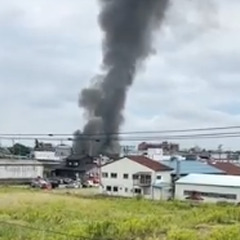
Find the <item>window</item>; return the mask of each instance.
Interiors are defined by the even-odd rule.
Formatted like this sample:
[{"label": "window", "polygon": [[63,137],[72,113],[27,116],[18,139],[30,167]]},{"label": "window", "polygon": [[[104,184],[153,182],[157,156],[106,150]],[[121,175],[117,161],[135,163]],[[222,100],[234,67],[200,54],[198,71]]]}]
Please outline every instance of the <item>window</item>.
[{"label": "window", "polygon": [[135,188],[134,191],[135,194],[141,194],[141,189],[137,188]]},{"label": "window", "polygon": [[151,183],[151,175],[140,175],[139,183],[141,184],[145,184],[150,185]]},{"label": "window", "polygon": [[157,180],[161,180],[162,178],[162,176],[161,175],[157,175]]},{"label": "window", "polygon": [[111,178],[117,178],[117,173],[111,173]]},{"label": "window", "polygon": [[113,187],[113,192],[118,192],[118,187]]},{"label": "window", "polygon": [[[200,191],[196,192],[201,196],[211,198],[220,198],[229,199],[236,200],[237,198],[236,194],[224,194],[220,193],[206,192],[198,192]],[[191,196],[194,192],[195,191],[184,191],[184,195]]]},{"label": "window", "polygon": [[128,188],[125,188],[125,192],[127,193],[128,192]]},{"label": "window", "polygon": [[107,186],[106,189],[106,191],[111,192],[112,191],[112,187],[111,186]]},{"label": "window", "polygon": [[126,179],[128,179],[129,175],[127,174],[123,174],[123,178]]},{"label": "window", "polygon": [[139,176],[135,174],[133,176],[133,180],[138,180],[139,178]]},{"label": "window", "polygon": [[151,180],[151,176],[150,175],[146,175],[146,180]]},{"label": "window", "polygon": [[102,172],[102,178],[108,178],[108,173],[106,172]]}]

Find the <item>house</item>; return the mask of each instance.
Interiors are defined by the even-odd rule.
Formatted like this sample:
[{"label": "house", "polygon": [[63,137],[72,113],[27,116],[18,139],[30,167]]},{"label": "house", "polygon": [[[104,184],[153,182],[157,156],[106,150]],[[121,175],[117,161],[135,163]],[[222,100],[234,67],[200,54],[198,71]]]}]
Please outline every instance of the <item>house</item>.
[{"label": "house", "polygon": [[240,176],[221,175],[209,174],[190,174],[187,176],[183,177],[176,181],[175,186],[175,199],[180,200],[192,199],[196,197],[204,202],[210,202],[214,203],[221,202],[240,203]]},{"label": "house", "polygon": [[4,147],[0,146],[0,158],[12,157],[10,156],[12,155],[9,149]]},{"label": "house", "polygon": [[138,151],[142,153],[146,153],[149,148],[152,149],[162,149],[163,153],[166,154],[170,154],[177,153],[179,150],[179,144],[171,143],[164,141],[166,142],[158,143],[149,143],[143,142],[138,145]]},{"label": "house", "polygon": [[223,171],[228,175],[239,175],[240,177],[240,167],[230,162],[225,162],[211,161],[206,162],[211,166],[212,166]]},{"label": "house", "polygon": [[168,167],[163,164],[156,161],[150,159],[144,156],[126,156],[110,163],[103,165],[100,170],[101,176],[101,184],[100,189],[101,193],[110,195],[127,197],[131,197],[139,195],[143,196],[145,198],[152,199],[165,200],[171,197],[171,174],[172,168]]},{"label": "house", "polygon": [[0,162],[0,182],[15,183],[28,183],[34,178],[38,177],[43,177],[43,165],[40,163],[36,161],[30,160],[23,160],[17,159],[19,160],[5,159],[1,159]]},{"label": "house", "polygon": [[54,146],[50,143],[40,143],[36,140],[34,149],[33,150],[31,154],[33,158],[39,161],[45,162],[50,161],[48,162],[56,161],[60,161],[64,159],[72,154],[72,149],[70,146],[62,144],[55,146]]},{"label": "house", "polygon": [[61,159],[59,155],[58,157],[55,153],[55,151],[35,151],[32,153],[32,157],[37,160],[43,162],[51,162],[55,161],[53,162],[61,161]]},{"label": "house", "polygon": [[98,170],[98,165],[94,160],[94,158],[87,155],[72,155],[68,157],[67,157],[65,161],[59,166],[55,169],[54,174],[56,176],[70,178],[74,178],[78,177],[82,179],[89,177],[97,178],[98,176],[99,168]]},{"label": "house", "polygon": [[55,156],[60,157],[60,159],[64,159],[69,156],[72,155],[72,147],[68,146],[69,145],[59,144],[61,145],[57,145],[55,148]]},{"label": "house", "polygon": [[50,177],[56,168],[60,167],[64,161],[64,159],[71,155],[72,151],[71,147],[66,145],[61,144],[54,147],[52,144],[48,143],[38,143],[38,141],[36,141],[34,149],[31,154],[31,157],[44,165],[44,176],[46,177]]},{"label": "house", "polygon": [[210,155],[211,159],[220,159],[218,160],[223,159],[228,159],[228,153],[227,152],[217,151],[211,151]]}]

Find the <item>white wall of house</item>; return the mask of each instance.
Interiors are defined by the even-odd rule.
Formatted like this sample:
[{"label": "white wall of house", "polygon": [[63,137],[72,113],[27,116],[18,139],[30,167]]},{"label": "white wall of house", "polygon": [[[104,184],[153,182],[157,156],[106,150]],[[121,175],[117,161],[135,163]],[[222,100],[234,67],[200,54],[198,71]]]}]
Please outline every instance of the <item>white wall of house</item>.
[{"label": "white wall of house", "polygon": [[46,161],[60,161],[61,159],[61,157],[56,155],[55,152],[51,151],[35,151],[33,152],[34,156],[34,159],[43,161],[45,160]]},{"label": "white wall of house", "polygon": [[240,202],[240,187],[214,186],[208,185],[210,186],[203,185],[185,184],[181,183],[181,184],[176,183],[175,194],[175,199],[180,200],[185,200],[188,195],[188,193],[193,191],[201,193],[204,193],[200,195],[204,200],[202,201],[207,202],[215,203],[220,202],[225,202],[236,203]]},{"label": "white wall of house", "polygon": [[219,153],[215,152],[217,153],[211,153],[211,158],[216,159],[228,159],[228,154],[223,152],[224,153]]},{"label": "white wall of house", "polygon": [[[155,183],[157,177],[162,179],[160,181],[169,182],[170,184],[171,179],[169,171],[165,172],[156,172],[151,169],[133,161],[127,158],[122,159],[106,165],[101,167],[101,187],[100,192],[110,194],[112,195],[130,197],[134,196],[133,188],[134,188],[133,180],[132,176],[139,172],[147,172],[151,173],[152,177],[152,184]],[[149,198],[153,198],[153,190],[151,185],[143,191],[144,197]]]},{"label": "white wall of house", "polygon": [[43,175],[43,166],[39,165],[1,165],[0,168],[0,182],[1,180],[14,179],[22,179],[22,180],[26,179],[30,179],[35,178],[39,176],[42,177]]},{"label": "white wall of house", "polygon": [[147,153],[147,157],[149,157],[149,158],[154,160],[159,161],[163,160],[163,149],[161,148],[148,148]]},{"label": "white wall of house", "polygon": [[153,199],[156,200],[167,200],[172,197],[172,192],[171,194],[170,188],[153,188]]}]

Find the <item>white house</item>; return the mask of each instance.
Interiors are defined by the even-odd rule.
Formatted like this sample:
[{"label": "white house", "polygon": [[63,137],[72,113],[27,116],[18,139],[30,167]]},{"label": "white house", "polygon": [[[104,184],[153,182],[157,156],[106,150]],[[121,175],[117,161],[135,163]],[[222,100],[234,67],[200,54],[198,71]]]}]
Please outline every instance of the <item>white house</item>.
[{"label": "white house", "polygon": [[44,149],[44,147],[35,149],[34,150],[32,153],[32,157],[36,160],[43,162],[60,162],[65,159],[72,154],[72,149],[70,146],[64,145],[59,145],[55,147],[50,146],[46,146],[49,148]]},{"label": "white house", "polygon": [[100,189],[101,193],[118,196],[128,197],[132,197],[137,195],[141,195],[146,198],[160,200],[165,200],[171,197],[171,168],[160,163],[156,161],[150,159],[144,156],[128,156],[104,165],[101,167],[100,172],[101,177],[100,182]]},{"label": "white house", "polygon": [[34,159],[38,160],[39,161],[61,161],[61,157],[56,155],[57,154],[53,151],[34,151],[33,154]]},{"label": "white house", "polygon": [[164,160],[163,159],[163,149],[161,148],[148,148],[147,151],[146,155],[144,155],[151,159],[158,161]]},{"label": "white house", "polygon": [[214,203],[219,202],[223,202],[240,203],[240,176],[225,175],[205,174],[190,174],[185,177],[180,178],[175,184],[175,198],[179,200],[192,199],[196,197],[204,202],[212,202]]}]

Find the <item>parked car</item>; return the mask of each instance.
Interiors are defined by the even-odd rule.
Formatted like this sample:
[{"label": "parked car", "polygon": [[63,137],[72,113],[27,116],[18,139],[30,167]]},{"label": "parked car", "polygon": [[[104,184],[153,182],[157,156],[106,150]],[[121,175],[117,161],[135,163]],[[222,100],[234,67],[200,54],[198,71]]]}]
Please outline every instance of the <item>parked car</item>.
[{"label": "parked car", "polygon": [[73,181],[65,186],[67,187],[65,188],[81,188],[82,186],[81,181]]},{"label": "parked car", "polygon": [[44,189],[49,187],[50,183],[44,179],[39,177],[33,180],[32,181],[30,184],[31,187],[34,188],[39,188]]},{"label": "parked car", "polygon": [[60,184],[60,180],[55,178],[50,178],[52,179],[47,179],[47,182],[50,183],[52,188],[55,189],[53,188],[58,188]]},{"label": "parked car", "polygon": [[62,178],[63,184],[69,184],[73,182],[73,179],[68,178],[64,178],[63,180]]},{"label": "parked car", "polygon": [[83,188],[90,188],[94,186],[94,184],[92,180],[85,180],[83,184]]}]

